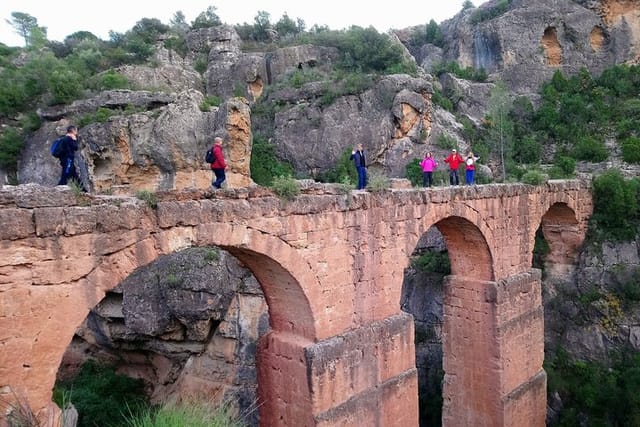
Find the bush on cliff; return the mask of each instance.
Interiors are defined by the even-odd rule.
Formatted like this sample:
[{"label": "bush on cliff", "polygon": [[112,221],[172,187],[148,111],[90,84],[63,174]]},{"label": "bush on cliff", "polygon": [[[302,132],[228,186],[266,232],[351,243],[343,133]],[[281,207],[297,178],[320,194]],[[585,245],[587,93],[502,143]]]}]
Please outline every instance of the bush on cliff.
[{"label": "bush on cliff", "polygon": [[557,392],[562,400],[562,407],[559,412],[556,425],[563,426],[640,426],[640,396],[637,391],[640,390],[640,353],[627,348],[612,356],[612,362],[610,367],[597,362],[578,360],[572,360],[564,350],[560,349],[550,361],[545,361],[545,370],[548,375],[548,391]]},{"label": "bush on cliff", "polygon": [[294,171],[292,166],[288,163],[280,160],[276,157],[275,146],[267,141],[261,134],[254,137],[250,162],[250,169],[251,177],[257,184],[265,186],[270,186],[276,177],[281,176],[292,176]]},{"label": "bush on cliff", "polygon": [[124,424],[126,418],[125,414],[137,414],[149,406],[142,381],[125,376],[116,374],[114,368],[89,360],[83,364],[75,378],[57,385],[54,391],[54,401],[62,408],[65,400],[72,403],[78,411],[78,427],[113,426],[120,426]]},{"label": "bush on cliff", "polygon": [[625,179],[620,171],[612,169],[605,172],[593,180],[593,194],[594,210],[592,218],[597,230],[604,234],[604,237],[616,240],[630,240],[635,238],[639,221],[638,191],[640,187],[637,179]]}]

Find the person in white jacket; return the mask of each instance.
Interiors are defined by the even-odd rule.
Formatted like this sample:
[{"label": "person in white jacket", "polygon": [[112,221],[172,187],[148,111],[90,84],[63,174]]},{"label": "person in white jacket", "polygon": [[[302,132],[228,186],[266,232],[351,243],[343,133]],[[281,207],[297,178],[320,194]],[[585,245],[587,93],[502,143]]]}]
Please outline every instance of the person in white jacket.
[{"label": "person in white jacket", "polygon": [[474,156],[473,152],[470,151],[467,156],[465,160],[466,183],[468,185],[473,185],[475,177],[475,162],[480,158]]}]

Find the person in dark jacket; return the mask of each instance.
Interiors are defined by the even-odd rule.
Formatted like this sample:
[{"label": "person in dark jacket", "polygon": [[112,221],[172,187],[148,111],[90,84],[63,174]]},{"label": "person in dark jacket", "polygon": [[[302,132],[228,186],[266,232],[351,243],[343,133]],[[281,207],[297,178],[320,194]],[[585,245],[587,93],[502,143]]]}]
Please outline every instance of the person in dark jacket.
[{"label": "person in dark jacket", "polygon": [[222,147],[222,142],[223,142],[221,137],[216,137],[214,140],[213,151],[214,157],[214,161],[211,166],[215,179],[212,183],[212,186],[217,189],[220,189],[222,184],[226,179],[225,170],[227,166],[225,161],[223,152]]},{"label": "person in dark jacket", "polygon": [[62,147],[62,153],[59,159],[62,171],[61,170],[61,175],[58,185],[67,185],[69,180],[73,180],[80,185],[80,179],[77,173],[75,162],[75,154],[78,149],[78,131],[76,126],[72,125],[67,128],[67,132],[61,141]]},{"label": "person in dark jacket", "polygon": [[356,168],[358,175],[358,180],[357,189],[360,190],[365,189],[367,182],[367,177],[366,160],[365,155],[362,144],[358,144],[355,150],[353,150],[349,160],[354,160],[354,165]]}]

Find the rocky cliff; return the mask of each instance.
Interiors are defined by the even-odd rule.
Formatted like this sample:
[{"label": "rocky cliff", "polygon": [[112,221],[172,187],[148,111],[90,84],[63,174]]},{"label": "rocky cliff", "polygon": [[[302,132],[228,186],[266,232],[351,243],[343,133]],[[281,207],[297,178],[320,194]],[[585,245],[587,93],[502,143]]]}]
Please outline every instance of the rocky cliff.
[{"label": "rocky cliff", "polygon": [[[475,9],[469,9],[442,24],[445,37],[444,60],[456,61],[463,67],[483,68],[488,72],[507,82],[514,91],[522,93],[535,93],[542,82],[549,79],[556,69],[571,74],[584,67],[597,74],[607,67],[624,62],[637,62],[640,54],[640,6],[636,1],[621,0],[580,1],[562,0],[544,0],[538,1],[514,0],[509,3],[508,10],[491,19],[493,12],[498,7],[498,2],[488,2]],[[419,58],[422,63],[429,62],[428,57]]]}]

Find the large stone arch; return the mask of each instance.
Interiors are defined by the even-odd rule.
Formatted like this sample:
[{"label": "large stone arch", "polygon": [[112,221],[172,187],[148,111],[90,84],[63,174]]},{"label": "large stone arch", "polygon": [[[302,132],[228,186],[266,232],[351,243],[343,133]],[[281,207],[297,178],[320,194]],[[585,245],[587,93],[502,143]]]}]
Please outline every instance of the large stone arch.
[{"label": "large stone arch", "polygon": [[[316,340],[314,317],[306,289],[317,285],[317,279],[308,263],[294,250],[280,239],[247,227],[220,223],[203,225],[196,227],[172,227],[153,234],[142,231],[122,234],[122,247],[101,256],[105,251],[105,235],[94,235],[91,242],[95,268],[82,279],[63,285],[57,285],[58,289],[67,288],[64,292],[57,291],[54,302],[47,298],[48,287],[40,287],[31,292],[36,306],[55,304],[56,309],[48,308],[44,311],[56,313],[44,319],[38,318],[43,330],[56,330],[55,336],[47,335],[36,341],[33,352],[38,355],[38,373],[23,375],[19,382],[29,393],[30,405],[36,409],[51,407],[51,395],[57,372],[64,354],[76,331],[91,310],[103,299],[105,295],[138,268],[147,265],[161,256],[194,246],[217,246],[230,252],[249,267],[262,287],[269,308],[271,332],[261,339],[259,361],[270,363],[277,359],[291,360],[291,352],[300,353],[303,348]],[[270,411],[275,415],[283,413],[268,402],[277,399],[298,408],[296,413],[311,414],[309,390],[305,375],[306,365],[304,358],[297,357],[287,376],[282,377],[258,366],[259,394],[267,400],[260,407],[260,411]],[[263,343],[281,341],[284,336],[286,341],[295,342],[297,346],[286,349]],[[57,277],[51,277],[53,283]]]},{"label": "large stone arch", "polygon": [[[492,234],[484,219],[479,216],[477,211],[463,204],[448,211],[433,212],[422,219],[422,235],[434,226],[443,236],[451,264],[451,275],[446,278],[444,283],[442,336],[444,380],[443,387],[443,425],[472,425],[482,419],[490,425],[498,425],[497,412],[491,409],[491,397],[499,393],[499,376],[490,374],[499,357],[492,340],[496,326],[491,300],[488,296],[495,280],[493,254],[490,245]],[[465,420],[460,417],[467,412],[476,416]]]}]

